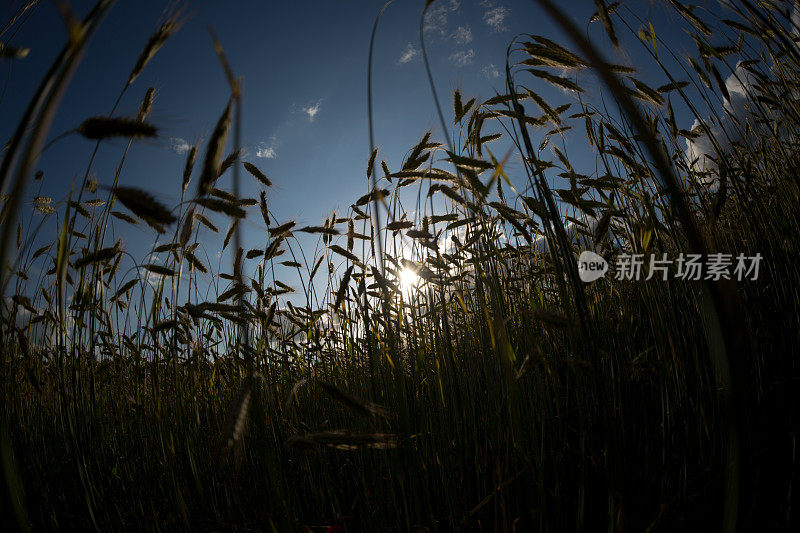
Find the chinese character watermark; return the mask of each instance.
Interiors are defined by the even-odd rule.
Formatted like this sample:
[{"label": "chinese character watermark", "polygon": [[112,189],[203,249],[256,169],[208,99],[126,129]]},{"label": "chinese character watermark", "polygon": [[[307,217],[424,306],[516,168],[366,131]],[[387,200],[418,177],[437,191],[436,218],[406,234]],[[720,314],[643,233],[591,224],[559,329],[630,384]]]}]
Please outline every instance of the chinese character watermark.
[{"label": "chinese character watermark", "polygon": [[674,258],[669,258],[667,254],[652,254],[648,256],[644,254],[618,254],[612,269],[605,258],[593,251],[583,251],[578,258],[578,270],[580,279],[588,283],[599,279],[611,270],[615,280],[622,281],[647,280],[655,279],[666,280],[671,276],[675,279],[690,281],[749,280],[754,281],[758,279],[762,257],[760,252],[751,257],[741,253],[735,256],[727,253],[714,253],[705,257],[699,254],[690,254],[680,253]]}]

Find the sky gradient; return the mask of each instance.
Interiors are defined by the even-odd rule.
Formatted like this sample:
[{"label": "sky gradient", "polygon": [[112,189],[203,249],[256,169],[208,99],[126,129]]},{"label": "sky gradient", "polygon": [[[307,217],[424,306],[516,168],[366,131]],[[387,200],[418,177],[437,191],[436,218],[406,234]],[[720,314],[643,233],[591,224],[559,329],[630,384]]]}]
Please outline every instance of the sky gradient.
[{"label": "sky gradient", "polygon": [[[185,23],[179,32],[172,36],[125,95],[117,114],[134,115],[147,87],[156,87],[156,98],[150,121],[160,128],[160,140],[135,144],[120,182],[151,189],[165,201],[178,195],[185,147],[208,137],[228,98],[229,90],[206,29],[213,26],[236,74],[244,77],[243,141],[247,148],[246,159],[258,164],[275,183],[271,196],[281,199],[274,207],[282,218],[297,218],[299,223],[318,223],[332,208],[344,208],[366,191],[365,163],[368,156],[366,74],[369,37],[380,1],[289,3],[240,2],[233,8],[218,2],[193,2],[186,5]],[[493,97],[495,88],[502,88],[501,78],[506,47],[513,34],[530,29],[536,14],[530,2],[506,3],[439,0],[431,7],[425,30],[430,62],[445,110],[449,112],[452,90],[459,87],[465,96]],[[374,56],[374,114],[376,142],[391,169],[397,168],[408,149],[429,129],[441,135],[419,48],[418,25],[423,2],[397,1],[386,10],[377,33]],[[156,27],[164,2],[119,2],[99,30],[65,97],[51,131],[51,138],[75,127],[86,117],[108,113],[146,40]],[[3,138],[9,136],[31,93],[65,39],[64,26],[55,7],[44,1],[12,42],[32,49],[25,61],[15,61],[0,108]],[[93,143],[73,136],[58,142],[42,157],[41,166],[50,168],[47,187],[65,194],[85,163],[79,159],[83,152],[87,163]],[[104,143],[95,168],[100,182],[105,184],[124,147],[122,142]],[[75,2],[74,10],[81,15],[91,7],[91,2]]]},{"label": "sky gradient", "polygon": [[[235,74],[243,78],[242,142],[247,149],[243,158],[257,165],[276,185],[268,192],[270,209],[279,221],[297,220],[298,226],[319,225],[335,210],[340,217],[369,188],[365,172],[369,152],[366,73],[370,32],[382,2],[360,0],[344,2],[236,2],[185,2],[182,28],[171,37],[129,89],[116,114],[134,117],[147,88],[154,87],[157,93],[149,121],[159,128],[158,139],[134,143],[123,167],[119,185],[141,187],[172,208],[179,198],[187,146],[208,138],[229,98],[230,90],[211,43],[208,27],[218,35]],[[423,23],[430,64],[449,128],[452,120],[452,91],[458,87],[465,101],[474,96],[479,102],[504,91],[503,73],[507,45],[517,33],[538,33],[566,44],[534,2],[505,0],[436,0]],[[398,0],[386,9],[376,35],[373,72],[375,140],[380,150],[378,161],[385,160],[392,171],[398,170],[407,152],[430,129],[435,140],[443,140],[420,49],[419,23],[424,1]],[[108,114],[146,41],[164,15],[164,2],[119,0],[92,40],[86,55],[66,93],[51,130],[49,139],[75,128],[87,117]],[[9,138],[33,91],[66,39],[64,25],[54,4],[43,1],[8,43],[32,49],[26,59],[7,62],[0,111],[0,138]],[[42,155],[37,167],[44,171],[45,179],[29,187],[26,205],[31,206],[34,196],[45,195],[61,201],[83,177],[94,143],[73,134],[58,141]],[[103,142],[91,170],[101,185],[110,185],[126,145],[123,141]],[[121,224],[109,240],[123,237],[134,255],[152,245],[152,234],[146,227]],[[260,217],[253,211],[244,225],[244,247],[263,247],[267,239]],[[570,14],[583,27],[594,10],[593,2],[570,3]],[[538,79],[519,77],[544,97],[570,98]],[[623,48],[613,52],[612,61],[631,65],[645,52]],[[243,196],[258,197],[261,186],[243,172]],[[670,24],[658,18],[663,8],[643,1],[656,24]],[[520,163],[512,158],[506,167],[513,179],[522,179]],[[571,148],[570,160],[579,160],[587,149],[585,140]],[[94,2],[75,1],[72,8],[81,17]],[[21,2],[6,3],[2,14],[7,20]],[[216,185],[230,190],[229,172]],[[641,78],[657,87],[664,79],[649,80],[646,71]],[[586,90],[598,88],[593,79],[586,79]],[[498,159],[508,150],[498,143]],[[595,24],[594,37],[604,37]],[[189,195],[197,189],[193,180]]]}]

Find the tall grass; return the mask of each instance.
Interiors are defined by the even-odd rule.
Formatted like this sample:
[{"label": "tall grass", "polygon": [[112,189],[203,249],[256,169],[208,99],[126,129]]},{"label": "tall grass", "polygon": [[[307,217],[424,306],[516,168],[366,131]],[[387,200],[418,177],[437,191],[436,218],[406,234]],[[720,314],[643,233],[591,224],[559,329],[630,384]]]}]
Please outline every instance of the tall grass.
[{"label": "tall grass", "polygon": [[[263,191],[273,183],[258,167],[240,158],[241,86],[215,37],[215,47],[232,90],[209,140],[188,152],[176,207],[161,205],[149,192],[118,183],[127,148],[112,182],[104,187],[88,178],[64,200],[38,199],[33,208],[57,220],[59,238],[47,243],[37,227],[23,230],[17,211],[62,89],[86,40],[68,42],[30,106],[3,160],[2,250],[16,250],[2,276],[9,297],[2,302],[2,465],[10,518],[20,529],[96,528],[313,530],[336,525],[348,530],[734,531],[796,528],[792,487],[797,474],[797,340],[800,333],[798,90],[800,59],[793,2],[733,2],[723,18],[710,10],[670,1],[669,6],[698,49],[693,57],[682,58],[633,9],[600,1],[585,34],[549,0],[539,2],[575,44],[575,50],[538,35],[520,35],[509,45],[504,93],[483,101],[453,93],[450,123],[439,105],[445,139],[431,132],[410,149],[399,170],[389,169],[370,134],[365,193],[346,211],[307,228],[275,218],[264,191],[256,198],[241,197],[240,166]],[[589,245],[612,261],[621,254],[738,253],[763,256],[757,281],[617,280],[609,276],[587,285],[579,280],[575,257]],[[73,133],[97,140],[158,135],[147,119],[155,95],[147,90],[137,117],[93,116]],[[664,76],[663,87],[652,88],[629,66],[608,62],[601,44],[638,46],[653,62],[642,70]],[[107,237],[110,228],[145,223],[157,236],[144,261]],[[138,89],[134,81],[179,24],[173,12],[149,39],[120,96]],[[261,218],[269,239],[248,251],[238,231],[242,220]],[[736,117],[726,116],[727,78],[737,79],[750,107]],[[213,233],[233,258],[229,269],[210,263]],[[111,3],[101,2],[74,35],[86,37]],[[689,160],[686,139],[711,145],[709,159]],[[569,155],[574,142],[591,149],[593,168]],[[675,112],[700,121],[691,131],[680,127]],[[542,98],[548,84],[564,91],[558,102]],[[514,148],[503,158],[496,148],[504,139]],[[219,188],[230,170],[234,191]],[[505,164],[511,159],[523,162],[517,175]],[[284,283],[290,271],[301,287]]]}]

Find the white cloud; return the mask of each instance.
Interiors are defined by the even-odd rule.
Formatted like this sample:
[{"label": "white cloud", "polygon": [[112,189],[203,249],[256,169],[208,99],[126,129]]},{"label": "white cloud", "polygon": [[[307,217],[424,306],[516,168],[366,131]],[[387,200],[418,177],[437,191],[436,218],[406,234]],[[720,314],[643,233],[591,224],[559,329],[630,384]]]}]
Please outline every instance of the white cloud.
[{"label": "white cloud", "polygon": [[313,105],[306,106],[302,108],[302,112],[308,115],[309,121],[312,122],[314,121],[321,108],[321,101],[316,101],[318,102]]},{"label": "white cloud", "polygon": [[[691,168],[696,172],[710,172],[701,182],[712,190],[718,188],[718,171],[715,161],[720,157],[711,138],[716,141],[722,151],[729,149],[732,143],[739,142],[746,143],[761,133],[766,133],[766,126],[760,125],[752,119],[754,107],[751,97],[757,93],[754,88],[756,78],[738,64],[735,72],[726,79],[725,84],[730,96],[730,101],[725,101],[717,118],[704,120],[708,132],[702,132],[697,139],[687,139],[685,153]],[[744,136],[744,124],[750,122],[750,136]],[[699,120],[695,119],[692,130],[700,125]]]},{"label": "white cloud", "polygon": [[263,142],[258,145],[256,153],[256,157],[263,158],[272,159],[276,157],[276,152],[275,148],[271,146],[268,146]]},{"label": "white cloud", "polygon": [[148,284],[155,290],[157,290],[163,278],[163,276],[150,271],[145,269],[140,269],[140,278]]},{"label": "white cloud", "polygon": [[398,64],[404,64],[409,62],[419,55],[420,50],[414,47],[412,43],[409,42],[398,60]]},{"label": "white cloud", "polygon": [[178,154],[181,155],[185,153],[190,150],[192,146],[185,139],[174,137],[169,138],[170,148]]},{"label": "white cloud", "polygon": [[270,138],[268,143],[263,141],[259,143],[256,147],[256,157],[260,158],[273,159],[277,157],[276,148],[276,138],[273,134]]},{"label": "white cloud", "polygon": [[459,67],[467,65],[471,63],[473,58],[475,54],[473,49],[470,49],[466,51],[460,51],[453,54],[448,58],[455,63]]},{"label": "white cloud", "polygon": [[[762,135],[769,138],[774,136],[769,124],[764,124],[756,114],[757,105],[752,98],[760,93],[756,88],[757,78],[738,63],[735,70],[724,82],[731,100],[725,100],[720,111],[716,113],[717,117],[704,120],[705,131],[699,130],[700,136],[694,139],[687,139],[684,154],[691,169],[695,172],[707,172],[706,177],[700,178],[700,182],[713,192],[719,188],[719,173],[716,161],[724,156],[734,143],[747,145],[756,141]],[[792,33],[796,39],[800,25],[800,5],[795,4],[789,20],[793,24]],[[700,121],[695,119],[692,125],[692,131],[700,125]],[[794,91],[789,96],[793,99],[797,99],[798,93]],[[779,76],[773,65],[773,76]],[[772,117],[774,121],[780,121],[781,117]]]},{"label": "white cloud", "polygon": [[503,6],[498,6],[488,10],[484,15],[484,20],[493,32],[499,32],[504,31],[507,29],[504,24],[505,20],[510,14],[510,10]]},{"label": "white cloud", "polygon": [[[699,181],[713,192],[719,188],[719,173],[717,165],[714,161],[724,156],[735,142],[746,146],[758,141],[759,137],[772,138],[776,136],[771,128],[771,124],[765,124],[756,113],[758,106],[752,99],[759,95],[758,78],[738,63],[734,72],[724,82],[730,98],[723,103],[717,118],[704,120],[706,130],[697,139],[687,139],[684,153],[692,170],[696,172],[708,172],[707,176]],[[795,42],[800,34],[800,6],[796,3],[789,18],[792,25],[791,32]],[[796,101],[800,95],[794,89],[786,97]],[[771,75],[775,78],[782,76],[773,64]],[[692,129],[700,125],[699,120],[695,119]],[[785,130],[778,130],[777,136],[785,135]],[[772,120],[780,122],[783,117],[776,116]],[[717,149],[712,141],[712,137],[717,144]]]},{"label": "white cloud", "polygon": [[469,26],[459,26],[454,33],[452,37],[457,44],[466,44],[470,43],[473,39],[471,30]]},{"label": "white cloud", "polygon": [[442,36],[446,36],[446,30],[448,15],[453,12],[457,11],[460,5],[459,0],[451,0],[448,2],[441,0],[426,11],[423,29],[427,32],[439,32]]},{"label": "white cloud", "polygon": [[490,64],[485,66],[482,70],[482,74],[488,79],[497,79],[500,75],[498,68],[494,64]]}]

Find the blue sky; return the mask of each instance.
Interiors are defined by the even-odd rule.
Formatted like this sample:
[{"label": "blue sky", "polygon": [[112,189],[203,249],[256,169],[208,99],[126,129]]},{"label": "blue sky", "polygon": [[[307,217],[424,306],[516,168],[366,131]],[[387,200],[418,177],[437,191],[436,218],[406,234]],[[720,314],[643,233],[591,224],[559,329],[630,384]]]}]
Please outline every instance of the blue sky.
[{"label": "blue sky", "polygon": [[[363,1],[332,2],[186,2],[183,27],[164,46],[130,88],[116,113],[133,116],[148,87],[156,88],[156,100],[149,120],[161,130],[158,139],[135,143],[125,163],[119,184],[143,188],[171,207],[179,197],[185,146],[209,137],[230,93],[206,29],[213,26],[236,74],[244,78],[242,141],[248,149],[244,158],[258,165],[276,185],[269,193],[270,208],[280,221],[295,219],[299,226],[320,224],[336,209],[339,216],[367,190],[365,170],[368,154],[366,78],[369,39],[373,21],[383,2]],[[521,32],[537,33],[565,43],[534,2],[506,0],[437,0],[429,10],[425,33],[429,57],[446,116],[452,118],[452,91],[458,87],[466,100],[475,95],[481,101],[503,90],[502,73],[508,41]],[[392,170],[398,170],[407,151],[430,129],[437,140],[443,140],[419,49],[418,26],[423,0],[398,0],[385,11],[376,37],[373,74],[375,135],[380,154]],[[119,0],[96,35],[65,96],[51,131],[51,138],[76,127],[85,117],[108,114],[145,42],[163,15],[165,2]],[[2,65],[0,79],[7,85],[0,105],[0,138],[8,138],[34,89],[65,40],[64,26],[54,5],[44,0],[9,43],[32,49],[26,58]],[[43,154],[38,166],[45,172],[45,181],[28,190],[30,198],[40,193],[61,200],[84,172],[94,143],[73,135],[58,142]],[[110,184],[126,143],[104,142],[92,170],[101,184]],[[255,210],[245,226],[245,245],[263,247],[267,239]],[[583,26],[595,8],[592,1],[569,3],[570,14]],[[152,244],[150,231],[124,228],[129,246]],[[660,24],[661,7],[643,1],[638,12]],[[638,54],[623,47],[611,60],[635,65]],[[258,197],[259,185],[243,172],[244,195]],[[554,89],[525,78],[541,95],[566,98]],[[75,1],[74,11],[83,16],[94,3]],[[4,20],[19,6],[20,1],[4,3]],[[217,185],[230,188],[230,172]],[[664,79],[649,80],[645,72],[644,80],[658,86]],[[569,155],[581,157],[580,146]],[[507,170],[519,168],[512,159]]]},{"label": "blue sky", "polygon": [[[259,165],[276,184],[271,196],[279,200],[274,207],[283,217],[314,224],[335,207],[345,207],[365,191],[364,167],[368,154],[366,76],[369,35],[381,2],[318,2],[237,2],[235,8],[220,2],[194,2],[187,5],[185,26],[168,41],[129,90],[118,113],[133,115],[148,87],[156,87],[157,95],[151,120],[162,131],[160,140],[135,145],[121,180],[160,193],[165,201],[178,193],[183,162],[180,146],[208,137],[230,93],[205,28],[210,24],[220,38],[235,72],[244,78],[243,142],[249,147],[246,158]],[[426,36],[430,59],[445,110],[449,112],[451,90],[459,87],[465,96],[493,97],[495,87],[503,87],[500,77],[507,43],[516,32],[532,30],[530,22],[538,17],[530,2],[485,2],[440,0],[433,4]],[[376,141],[391,168],[396,168],[405,153],[429,128],[440,134],[419,48],[418,22],[423,2],[398,0],[385,11],[375,44],[374,89]],[[93,40],[87,54],[66,95],[52,129],[53,136],[75,127],[86,117],[107,113],[162,11],[164,2],[119,1]],[[25,61],[16,61],[0,108],[2,137],[7,137],[33,89],[63,42],[65,29],[54,6],[44,1],[12,42],[32,49]],[[53,165],[56,176],[47,175],[52,187],[65,193],[76,174],[85,166],[93,143],[74,137],[58,142],[41,160],[42,167]],[[96,169],[102,184],[124,148],[121,143],[105,143]],[[74,10],[83,14],[92,3],[75,1]]]}]

